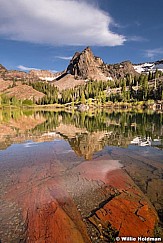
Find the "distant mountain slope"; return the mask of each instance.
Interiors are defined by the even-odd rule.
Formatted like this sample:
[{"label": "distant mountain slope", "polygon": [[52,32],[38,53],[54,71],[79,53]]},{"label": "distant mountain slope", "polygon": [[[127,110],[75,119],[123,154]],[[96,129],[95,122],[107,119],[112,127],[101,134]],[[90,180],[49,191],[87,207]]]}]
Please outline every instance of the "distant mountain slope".
[{"label": "distant mountain slope", "polygon": [[12,86],[13,82],[14,81],[4,81],[1,77],[0,79],[0,92],[2,92],[9,88],[9,86]]},{"label": "distant mountain slope", "polygon": [[86,82],[83,80],[75,79],[75,77],[74,76],[70,74],[67,74],[60,79],[55,81],[54,84],[60,91],[66,89],[73,88],[79,85],[82,85]]},{"label": "distant mountain slope", "polygon": [[25,99],[38,101],[39,99],[43,98],[44,94],[32,88],[31,86],[25,85],[19,84],[21,85],[18,85],[12,88],[10,88],[5,91],[6,96],[11,97],[15,97],[20,100],[25,100]]},{"label": "distant mountain slope", "polygon": [[50,81],[48,82],[56,80],[57,77],[61,75],[62,75],[63,72],[52,73],[54,72],[47,70],[31,70],[29,73],[29,78],[38,79],[44,81]]},{"label": "distant mountain slope", "polygon": [[33,100],[37,101],[42,98],[46,95],[34,89],[30,86],[23,84],[19,81],[18,83],[18,80],[14,86],[14,81],[6,81],[1,78],[0,79],[0,94],[1,94],[5,95],[10,98],[15,97],[19,100]]}]

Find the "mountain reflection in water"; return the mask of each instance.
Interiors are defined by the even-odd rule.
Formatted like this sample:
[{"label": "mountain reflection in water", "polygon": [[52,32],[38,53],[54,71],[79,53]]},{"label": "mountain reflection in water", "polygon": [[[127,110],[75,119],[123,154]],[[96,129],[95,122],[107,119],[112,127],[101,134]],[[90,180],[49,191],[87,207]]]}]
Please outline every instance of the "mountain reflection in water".
[{"label": "mountain reflection in water", "polygon": [[72,148],[78,156],[83,156],[87,159],[91,159],[94,153],[103,149],[106,145],[111,146],[116,146],[126,148],[131,144],[142,146],[153,146],[163,149],[163,115],[155,113],[152,114],[148,113],[120,112],[116,112],[108,113],[104,112],[88,113],[80,113],[76,112],[74,113],[41,111],[31,111],[29,110],[25,111],[9,110],[1,111],[0,112],[0,149],[5,149],[13,143],[20,143],[27,140],[37,141],[38,142],[51,141],[55,139],[64,139],[69,142]]},{"label": "mountain reflection in water", "polygon": [[[88,238],[93,236],[96,230],[88,225],[88,236],[86,229],[81,220],[80,211],[84,220],[88,219],[98,228],[99,222],[95,214],[102,215],[101,211],[105,206],[112,212],[109,217],[114,227],[117,222],[117,229],[122,224],[121,231],[125,230],[127,224],[129,231],[137,221],[137,229],[139,233],[150,230],[152,232],[156,217],[152,208],[148,203],[144,195],[149,199],[157,212],[161,223],[163,219],[163,183],[162,179],[163,163],[163,115],[158,113],[120,112],[106,112],[102,111],[90,112],[63,112],[24,110],[0,110],[0,189],[4,199],[0,203],[3,209],[1,226],[2,238],[6,242],[15,242],[25,235],[19,235],[21,231],[26,233],[26,228],[22,221],[26,222],[26,218],[30,219],[27,235],[32,239],[46,230],[43,223],[47,222],[47,229],[51,230],[51,225],[59,224],[63,229],[69,224],[70,228],[74,229],[73,223],[78,225],[84,240],[79,242],[90,242]],[[129,208],[138,214],[124,211],[121,219],[115,222],[115,215]],[[63,217],[57,216],[59,222],[55,220],[56,207]],[[80,231],[77,233],[72,230],[73,234],[70,239],[75,241],[75,235],[80,236]],[[128,217],[129,222],[123,220],[123,216]],[[107,215],[99,220],[107,220]],[[123,205],[122,211],[115,211],[122,208],[118,205]],[[33,233],[36,224],[39,228]],[[47,214],[50,221],[45,221]],[[101,237],[98,231],[95,236]],[[117,203],[116,210],[113,206]],[[59,238],[63,232],[59,232]],[[12,223],[11,218],[16,220]],[[69,235],[68,229],[65,233]],[[13,231],[18,233],[12,234]]]}]

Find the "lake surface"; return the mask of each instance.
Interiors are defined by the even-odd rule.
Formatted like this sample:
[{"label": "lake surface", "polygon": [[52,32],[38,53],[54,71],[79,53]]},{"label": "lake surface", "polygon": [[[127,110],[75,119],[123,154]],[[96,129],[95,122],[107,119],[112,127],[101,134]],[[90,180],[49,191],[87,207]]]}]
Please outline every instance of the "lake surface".
[{"label": "lake surface", "polygon": [[[0,206],[1,210],[0,223],[0,238],[2,242],[72,242],[113,242],[116,236],[125,236],[130,233],[138,237],[140,233],[145,236],[152,236],[153,225],[159,222],[157,233],[161,234],[161,226],[163,219],[163,114],[151,112],[112,112],[96,111],[86,113],[82,112],[15,110],[0,110],[0,183],[1,197]],[[120,207],[114,208],[122,200],[126,210],[117,211]],[[136,234],[132,230],[134,219],[138,220]],[[130,223],[122,219],[127,215],[130,217]],[[131,211],[129,206],[125,206],[133,204]],[[100,216],[104,209],[106,213]],[[118,215],[120,219],[116,221]]]}]

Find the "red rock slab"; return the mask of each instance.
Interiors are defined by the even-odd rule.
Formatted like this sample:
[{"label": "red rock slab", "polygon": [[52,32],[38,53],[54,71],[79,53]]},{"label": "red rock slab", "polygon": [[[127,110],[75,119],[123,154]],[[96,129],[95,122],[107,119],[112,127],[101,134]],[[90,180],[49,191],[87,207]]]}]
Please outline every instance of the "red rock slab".
[{"label": "red rock slab", "polygon": [[49,165],[48,163],[43,166],[36,167],[36,164],[30,167],[23,167],[15,176],[15,182],[8,192],[6,196],[6,200],[16,202],[22,208],[22,212],[23,218],[27,225],[27,242],[49,243],[53,242],[60,243],[74,243],[78,242],[81,243],[90,242],[84,222],[82,220],[81,216],[72,200],[69,195],[62,186],[62,179],[61,175],[64,170],[63,166],[57,161],[55,166],[50,166],[51,170],[49,169]]},{"label": "red rock slab", "polygon": [[[25,164],[25,167],[19,169],[13,179],[14,184],[10,189],[6,197],[7,200],[16,201],[22,209],[23,217],[27,224],[27,230],[28,242],[50,242],[63,243],[90,242],[85,226],[79,213],[76,208],[76,206],[64,187],[64,176],[66,173],[66,167],[55,158],[54,155],[48,160],[41,154],[39,159],[29,165]],[[96,222],[100,222],[106,228],[109,222],[110,224],[119,231],[119,235],[124,236],[129,235],[134,236],[138,236],[147,234],[147,236],[153,236],[153,232],[157,218],[156,213],[151,205],[142,193],[127,174],[122,170],[119,162],[107,159],[107,157],[100,157],[100,159],[85,161],[71,170],[71,173],[79,176],[79,180],[86,179],[91,184],[93,180],[98,182],[102,181],[105,186],[105,191],[112,186],[114,194],[113,197],[110,201],[102,202],[101,203],[95,213],[88,219],[95,224],[97,228]],[[48,161],[45,163],[42,161]]]},{"label": "red rock slab", "polygon": [[[98,217],[103,223],[107,222],[111,224],[113,228],[117,229],[119,232],[119,236],[130,236],[134,237],[141,236],[153,236],[153,232],[157,218],[156,215],[150,207],[149,205],[141,205],[134,196],[130,199],[129,198],[125,199],[125,195],[121,194],[121,195],[116,197],[106,204],[103,208],[98,210],[95,217]],[[138,212],[140,211],[141,213]]]},{"label": "red rock slab", "polygon": [[82,233],[78,227],[63,209],[62,209],[57,201],[53,200],[50,204],[42,205],[42,207],[36,209],[28,212],[28,227],[27,234],[28,236],[27,241],[30,242],[37,242],[42,243],[47,242],[52,243],[50,242],[55,242],[59,243],[62,242],[64,243],[89,242],[89,240],[85,241],[83,235],[82,237]]},{"label": "red rock slab", "polygon": [[[143,236],[154,236],[154,230],[155,226],[158,221],[157,213],[155,211],[153,207],[138,188],[131,183],[131,179],[129,177],[127,181],[127,175],[121,170],[116,171],[111,172],[111,185],[114,186],[116,185],[116,189],[121,193],[117,195],[103,206],[103,207],[96,211],[94,215],[90,219],[91,222],[97,222],[96,217],[100,221],[102,225],[106,226],[107,224],[111,224],[113,228],[119,231],[119,236],[130,236],[134,237]],[[119,179],[119,183],[115,179],[115,184],[113,178],[116,178],[116,173],[122,177],[118,177]],[[124,180],[126,183],[123,191]],[[121,180],[123,177],[122,184],[121,185]],[[108,175],[109,178],[109,172]],[[123,176],[124,174],[124,179]],[[109,179],[108,182],[109,184]],[[128,184],[128,189],[127,187]]]},{"label": "red rock slab", "polygon": [[76,167],[75,171],[79,173],[81,177],[91,180],[103,181],[106,185],[113,188],[115,192],[115,194],[111,200],[105,203],[100,204],[103,205],[88,219],[98,227],[99,221],[105,227],[110,223],[112,227],[119,231],[119,236],[153,236],[155,226],[158,221],[157,213],[154,208],[145,196],[140,190],[134,183],[124,170],[119,167],[121,167],[118,161],[106,160],[105,156],[103,160],[102,156],[100,160],[94,160],[85,162]]},{"label": "red rock slab", "polygon": [[142,193],[138,187],[137,187],[133,181],[123,169],[117,169],[116,171],[114,170],[107,173],[105,177],[105,183],[113,187],[113,188],[117,188],[119,192],[121,192],[125,190],[129,191],[133,191],[135,195],[142,195]]}]

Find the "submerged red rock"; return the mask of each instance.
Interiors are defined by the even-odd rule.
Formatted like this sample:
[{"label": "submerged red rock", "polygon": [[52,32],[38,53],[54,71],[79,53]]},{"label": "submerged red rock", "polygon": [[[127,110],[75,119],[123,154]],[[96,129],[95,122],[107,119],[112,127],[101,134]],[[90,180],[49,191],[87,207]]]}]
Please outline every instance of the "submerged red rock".
[{"label": "submerged red rock", "polygon": [[[97,228],[100,223],[105,229],[110,225],[119,232],[118,236],[133,236],[137,237],[141,235],[146,236],[153,236],[155,226],[158,221],[157,213],[154,208],[148,200],[132,180],[123,170],[118,168],[120,166],[118,162],[102,160],[96,160],[92,161],[84,162],[75,169],[80,171],[81,176],[88,179],[96,180],[100,180],[104,182],[106,186],[110,187],[115,190],[110,199],[105,201],[107,202],[102,202],[97,210],[93,210],[91,215],[89,219]],[[108,167],[106,165],[108,161]]]},{"label": "submerged red rock", "polygon": [[[40,170],[39,171],[39,166],[34,166],[30,168],[23,168],[20,174],[16,176],[19,183],[13,186],[7,197],[8,200],[16,200],[19,206],[21,206],[24,220],[25,220],[27,227],[27,242],[60,242],[67,243],[86,242],[90,242],[89,238],[87,234],[86,229],[79,212],[78,212],[76,207],[69,195],[62,187],[62,178],[57,178],[63,169],[63,167],[56,163],[54,170],[49,171],[49,164]],[[51,174],[59,173],[56,176],[52,177]]]},{"label": "submerged red rock", "polygon": [[[72,157],[66,157],[66,160],[70,160],[69,163],[59,160],[60,155],[57,151],[57,145],[54,152],[48,156],[50,149],[48,146],[46,151],[39,150],[40,155],[33,150],[33,157],[31,163],[27,156],[23,162],[16,166],[12,175],[12,179],[13,185],[8,188],[5,196],[5,200],[11,202],[16,202],[21,209],[23,220],[26,226],[26,238],[27,242],[49,242],[64,243],[89,242],[94,241],[92,234],[93,231],[98,229],[97,237],[102,240],[108,240],[107,236],[102,233],[107,230],[109,225],[116,229],[120,236],[128,235],[135,236],[143,235],[144,236],[153,236],[154,227],[157,222],[157,215],[154,209],[142,193],[127,174],[122,170],[120,162],[111,160],[109,156],[102,157],[93,160],[76,162],[72,161]],[[88,221],[92,223],[92,227],[96,227],[90,232]],[[85,223],[82,221],[85,217]]]}]

